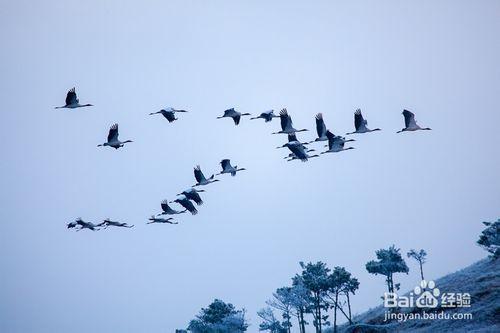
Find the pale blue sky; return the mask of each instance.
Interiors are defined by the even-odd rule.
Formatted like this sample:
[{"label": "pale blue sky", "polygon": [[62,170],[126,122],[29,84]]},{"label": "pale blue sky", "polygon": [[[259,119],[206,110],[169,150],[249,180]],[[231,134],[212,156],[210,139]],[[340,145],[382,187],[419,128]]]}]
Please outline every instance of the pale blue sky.
[{"label": "pale blue sky", "polygon": [[[363,267],[377,249],[396,243],[405,252],[411,248],[426,248],[430,257],[425,272],[432,279],[465,266],[487,255],[474,244],[485,220],[493,220],[500,216],[499,98],[500,94],[500,1],[296,1],[0,1],[0,101],[1,105],[0,144],[3,157],[0,162],[0,332],[168,332],[184,327],[197,312],[216,297],[246,308],[252,324],[248,332],[258,332],[257,310],[264,306],[274,289],[286,284],[299,269],[298,262],[323,260],[330,266],[346,266],[362,284],[352,304],[356,313],[377,305],[384,288],[383,278],[370,276]],[[277,147],[287,138],[269,134],[278,129],[278,122],[244,121],[236,128],[230,119],[216,120],[223,110],[233,106],[244,112],[258,113],[271,108],[287,107],[297,127],[314,128],[314,114],[322,112],[328,127],[339,134],[352,130],[352,114],[359,106],[372,127],[381,127],[384,131],[357,137],[356,150],[323,156],[308,163],[286,163]],[[198,216],[182,216],[180,225],[145,225],[148,216],[159,210],[159,204],[193,183],[192,167],[199,163],[207,173],[216,172],[223,157],[249,170],[208,187]],[[79,216],[94,222],[106,217],[137,225],[134,229],[73,233],[64,224]],[[121,150],[98,149],[112,123],[119,122],[121,138],[135,141]],[[394,134],[403,126],[402,108],[413,110],[420,124],[434,128],[429,132]],[[82,103],[94,103],[95,107],[73,111],[52,109],[62,104],[67,90],[75,85]],[[168,105],[191,110],[172,125],[160,116],[146,115]],[[413,288],[418,279],[417,264],[410,262],[411,275],[396,277],[404,289]],[[301,136],[305,140],[313,139],[312,131]]]}]

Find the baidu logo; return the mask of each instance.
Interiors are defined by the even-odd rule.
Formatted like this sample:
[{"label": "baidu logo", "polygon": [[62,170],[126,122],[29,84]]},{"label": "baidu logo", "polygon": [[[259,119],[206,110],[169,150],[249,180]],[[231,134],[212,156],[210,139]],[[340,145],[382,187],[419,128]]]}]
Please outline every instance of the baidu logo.
[{"label": "baidu logo", "polygon": [[396,292],[388,293],[384,293],[384,307],[390,308],[394,308],[398,307],[403,308],[410,308],[414,307],[423,308],[437,308],[438,306],[445,307],[470,307],[471,303],[471,298],[469,293],[443,293],[436,287],[436,283],[430,279],[430,281],[422,280],[419,285],[414,288],[408,295],[400,296]]},{"label": "baidu logo", "polygon": [[419,286],[414,287],[414,294],[417,298],[415,301],[415,305],[420,308],[435,308],[438,306],[439,302],[438,298],[440,294],[440,290],[435,286],[435,282],[431,280],[427,282],[426,280],[422,280]]}]

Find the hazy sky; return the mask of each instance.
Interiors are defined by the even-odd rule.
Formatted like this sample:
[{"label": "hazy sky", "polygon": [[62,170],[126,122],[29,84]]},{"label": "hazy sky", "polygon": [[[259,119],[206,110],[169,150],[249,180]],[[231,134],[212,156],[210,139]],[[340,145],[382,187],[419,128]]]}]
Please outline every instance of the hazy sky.
[{"label": "hazy sky", "polygon": [[[484,221],[500,217],[499,101],[500,97],[500,1],[302,1],[0,1],[0,97],[2,120],[0,124],[0,222],[0,332],[170,332],[187,326],[189,320],[216,297],[247,309],[252,332],[258,332],[257,312],[276,288],[287,284],[299,268],[298,261],[324,261],[330,266],[346,266],[362,283],[352,302],[356,313],[378,304],[385,287],[383,277],[368,275],[364,266],[377,249],[395,244],[405,253],[411,248],[425,248],[430,256],[424,272],[431,279],[471,264],[487,254],[475,244]],[[326,155],[306,163],[283,161],[285,151],[275,150],[287,137],[269,134],[279,129],[279,123],[243,120],[237,128],[230,119],[215,120],[229,106],[253,113],[287,107],[297,127],[314,129],[314,115],[322,111],[328,128],[338,135],[352,130],[354,109],[361,108],[371,127],[381,127],[383,131],[356,137],[355,151]],[[249,170],[207,187],[199,216],[182,216],[180,225],[145,225],[149,215],[159,212],[161,199],[174,199],[176,194],[194,183],[192,168],[199,163],[207,174],[216,172],[223,157]],[[66,223],[79,216],[95,223],[107,217],[136,225],[134,229],[110,229],[98,232],[66,230]],[[121,138],[135,141],[122,149],[98,148],[112,123],[119,122]],[[418,122],[434,131],[394,134],[403,127],[402,108],[414,110]],[[91,108],[69,110],[53,108],[63,104],[67,90],[75,85],[81,102],[96,104]],[[189,109],[170,125],[163,117],[147,115],[167,106]],[[396,276],[404,291],[414,287],[419,277],[416,263],[409,261],[410,275]],[[300,136],[303,141],[313,139],[314,131]]]}]

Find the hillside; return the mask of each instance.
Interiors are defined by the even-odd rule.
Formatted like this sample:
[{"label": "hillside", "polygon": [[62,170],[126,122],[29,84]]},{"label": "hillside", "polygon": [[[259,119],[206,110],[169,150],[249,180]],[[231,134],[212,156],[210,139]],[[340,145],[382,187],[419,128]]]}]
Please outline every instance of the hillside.
[{"label": "hillside", "polygon": [[[442,309],[446,314],[461,313],[472,313],[472,319],[456,320],[447,319],[433,320],[418,319],[401,322],[395,321],[384,322],[386,309],[382,305],[354,317],[355,324],[351,326],[346,325],[340,326],[339,333],[367,333],[398,332],[413,332],[417,333],[432,332],[474,332],[478,333],[495,332],[500,332],[500,260],[484,259],[468,267],[443,277],[435,281],[441,293],[446,292],[468,292],[471,296],[471,307],[457,308],[438,308],[434,311],[441,312]],[[404,313],[416,313],[419,309],[409,308]],[[334,329],[330,329],[324,332],[332,333]]]}]

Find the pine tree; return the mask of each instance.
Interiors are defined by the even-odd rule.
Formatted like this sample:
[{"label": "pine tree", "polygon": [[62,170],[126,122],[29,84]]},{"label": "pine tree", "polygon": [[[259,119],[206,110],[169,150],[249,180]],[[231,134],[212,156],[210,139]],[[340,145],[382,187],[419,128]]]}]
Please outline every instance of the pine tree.
[{"label": "pine tree", "polygon": [[425,250],[421,249],[419,251],[412,249],[407,253],[408,258],[412,258],[416,260],[419,264],[421,279],[421,280],[425,280],[424,278],[423,269],[423,265],[426,261],[427,254]]},{"label": "pine tree", "polygon": [[377,275],[380,274],[386,276],[386,281],[389,293],[394,293],[395,289],[399,289],[399,284],[395,284],[393,276],[396,273],[408,273],[409,269],[401,255],[399,249],[393,245],[387,249],[381,249],[376,251],[377,261],[374,260],[370,261],[366,264],[366,268],[369,273]]}]

